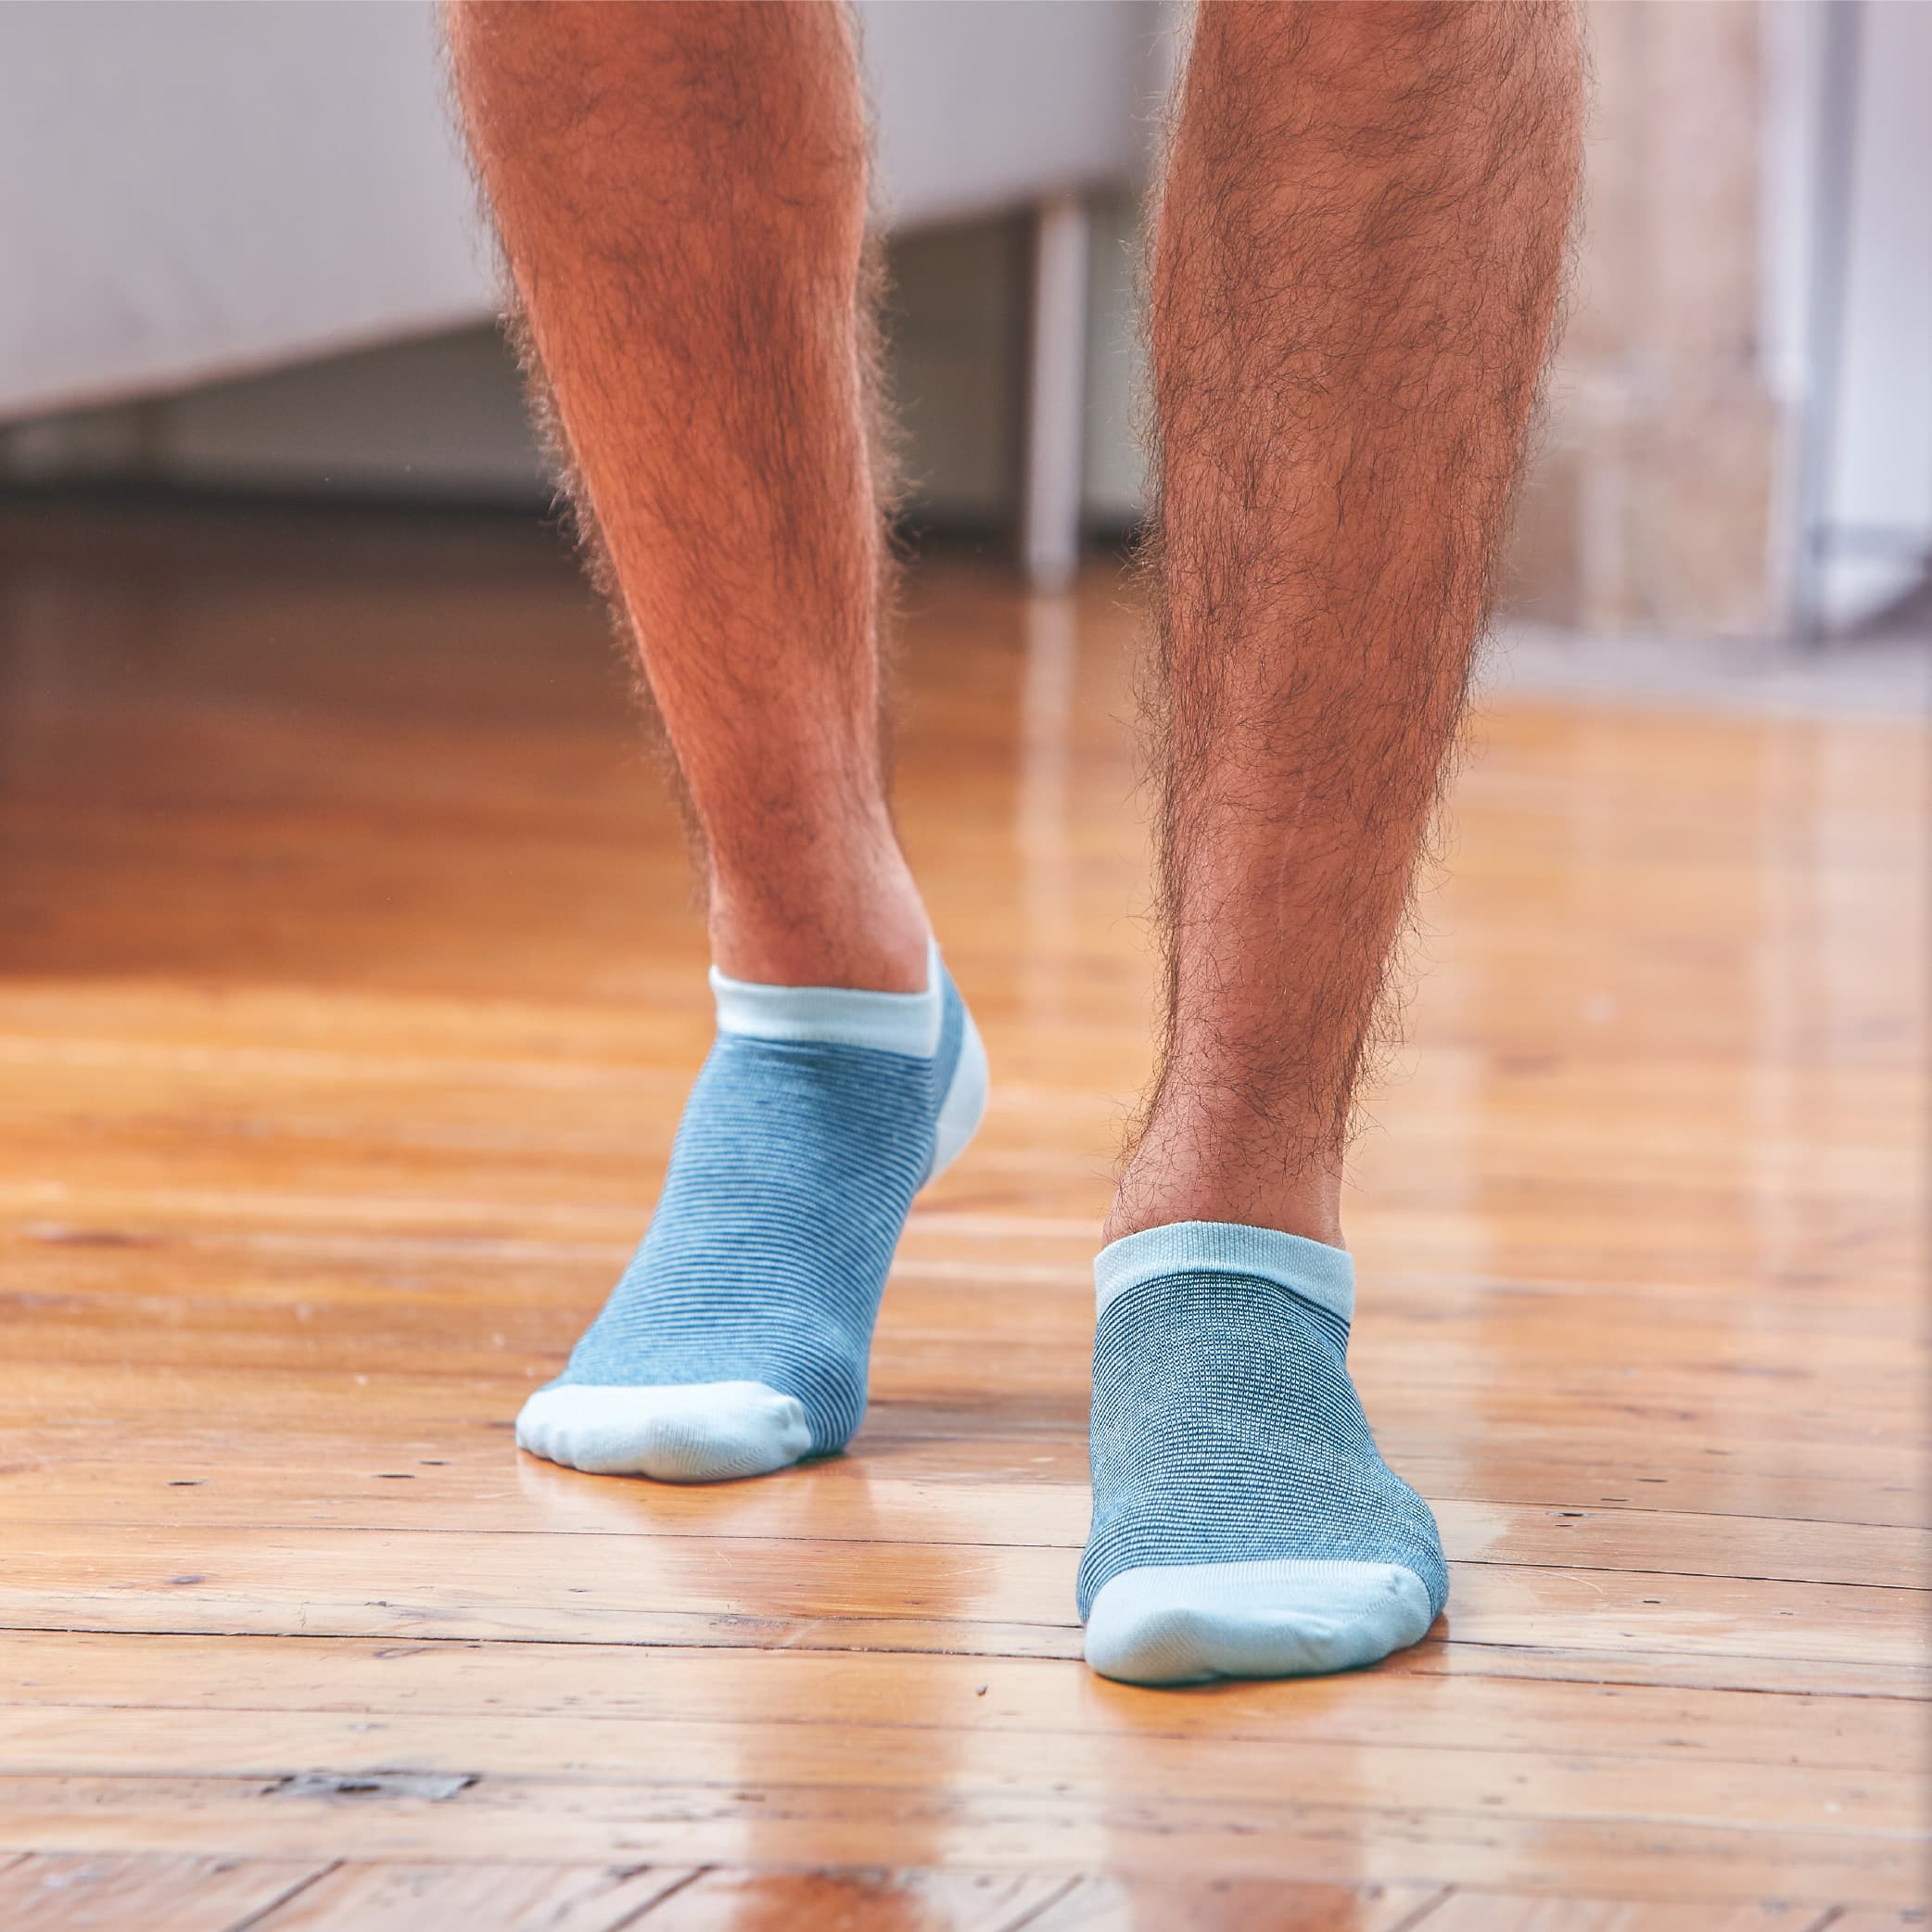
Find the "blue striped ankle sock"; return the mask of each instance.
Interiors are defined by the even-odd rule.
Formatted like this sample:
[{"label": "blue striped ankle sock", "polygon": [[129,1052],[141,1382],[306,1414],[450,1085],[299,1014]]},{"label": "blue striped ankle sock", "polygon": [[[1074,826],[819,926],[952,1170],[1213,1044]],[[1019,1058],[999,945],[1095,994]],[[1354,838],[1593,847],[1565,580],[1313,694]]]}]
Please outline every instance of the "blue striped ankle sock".
[{"label": "blue striped ankle sock", "polygon": [[1226,1223],[1193,1222],[1156,1227],[1110,1244],[1098,1258],[1092,1424],[1093,1523],[1077,1585],[1087,1661],[1103,1675],[1148,1684],[1310,1674],[1365,1665],[1421,1638],[1443,1606],[1448,1584],[1435,1521],[1426,1504],[1382,1462],[1348,1374],[1345,1356],[1354,1301],[1353,1261],[1345,1251],[1283,1233]]},{"label": "blue striped ankle sock", "polygon": [[984,1049],[934,947],[925,992],[913,995],[755,985],[712,973],[719,1032],[684,1110],[657,1209],[638,1252],[559,1378],[527,1400],[516,1422],[519,1445],[544,1458],[586,1471],[698,1481],[760,1474],[845,1445],[863,1417],[871,1333],[888,1267],[915,1191],[958,1156],[979,1122],[987,1088]]}]

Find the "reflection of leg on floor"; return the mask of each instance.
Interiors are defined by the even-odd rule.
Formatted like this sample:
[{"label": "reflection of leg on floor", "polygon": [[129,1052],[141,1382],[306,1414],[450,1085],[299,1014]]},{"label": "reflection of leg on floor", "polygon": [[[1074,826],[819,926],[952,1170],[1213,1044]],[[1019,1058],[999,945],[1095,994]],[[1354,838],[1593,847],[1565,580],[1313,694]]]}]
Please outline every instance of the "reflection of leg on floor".
[{"label": "reflection of leg on floor", "polygon": [[719,1036],[685,1110],[663,1196],[639,1253],[558,1381],[531,1400],[518,1428],[527,1449],[581,1468],[693,1480],[758,1473],[845,1443],[862,1413],[871,1328],[891,1255],[914,1191],[970,1138],[985,1099],[985,1064],[974,1028],[940,961],[889,820],[880,740],[879,597],[882,549],[865,282],[866,135],[854,50],[842,10],[748,6],[538,8],[458,5],[449,18],[459,92],[560,433],[682,775],[705,854]]},{"label": "reflection of leg on floor", "polygon": [[[1080,1582],[1095,1666],[1148,1682],[1330,1669],[1368,1661],[1423,1633],[1446,1591],[1433,1519],[1378,1455],[1345,1366],[1354,1282],[1338,1223],[1341,1150],[1417,854],[1455,723],[1554,306],[1577,156],[1578,52],[1569,8],[1553,0],[1507,8],[1280,4],[1204,9],[1185,81],[1151,265],[1159,487],[1155,725],[1168,974],[1161,1067],[1108,1224],[1095,1366],[1094,1528]],[[458,87],[560,428],[692,800],[709,890],[720,1036],[689,1103],[655,1221],[604,1314],[523,1419],[525,1445],[581,1467],[693,1478],[753,1473],[845,1442],[861,1413],[871,1323],[911,1194],[971,1134],[984,1068],[890,827],[878,738],[880,519],[872,466],[863,265],[865,133],[849,31],[837,9],[722,6],[550,9],[459,3],[451,15]]]},{"label": "reflection of leg on floor", "polygon": [[1095,1525],[1080,1579],[1090,1660],[1109,1673],[1153,1681],[1330,1669],[1367,1661],[1421,1635],[1443,1603],[1446,1582],[1430,1513],[1379,1458],[1344,1365],[1354,1286],[1338,1220],[1342,1148],[1418,850],[1458,713],[1554,308],[1577,164],[1579,59],[1573,19],[1562,5],[1493,8],[1283,4],[1202,8],[1182,91],[1151,263],[1158,482],[1156,750],[1168,975],[1162,1060],[1099,1256],[1094,1418]]}]

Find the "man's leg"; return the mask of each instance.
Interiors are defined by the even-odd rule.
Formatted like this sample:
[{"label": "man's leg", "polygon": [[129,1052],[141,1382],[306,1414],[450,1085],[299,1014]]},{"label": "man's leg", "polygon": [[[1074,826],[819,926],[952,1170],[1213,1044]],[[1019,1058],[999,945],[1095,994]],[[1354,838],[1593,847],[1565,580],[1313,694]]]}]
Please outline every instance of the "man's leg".
[{"label": "man's leg", "polygon": [[688,1105],[659,1206],[639,1253],[558,1382],[532,1398],[518,1424],[524,1446],[575,1467],[694,1480],[755,1473],[843,1444],[861,1415],[871,1327],[888,1261],[914,1190],[964,1145],[984,1098],[984,1063],[971,1023],[944,973],[889,819],[880,745],[878,614],[883,535],[869,406],[869,321],[861,302],[869,158],[855,50],[843,9],[822,6],[451,3],[448,19],[456,88],[586,520],[593,527],[688,791],[705,850],[719,1035]]},{"label": "man's leg", "polygon": [[1447,1581],[1429,1509],[1380,1463],[1345,1369],[1354,1277],[1339,1222],[1341,1165],[1355,1088],[1466,683],[1557,300],[1578,162],[1581,60],[1574,18],[1565,4],[1272,4],[1204,6],[1185,79],[1151,265],[1160,502],[1155,714],[1167,973],[1164,1051],[1098,1263],[1093,1532],[1080,1580],[1090,1660],[1111,1674],[1155,1682],[1214,1674],[1283,1674],[1366,1662],[1420,1636],[1442,1607]]}]

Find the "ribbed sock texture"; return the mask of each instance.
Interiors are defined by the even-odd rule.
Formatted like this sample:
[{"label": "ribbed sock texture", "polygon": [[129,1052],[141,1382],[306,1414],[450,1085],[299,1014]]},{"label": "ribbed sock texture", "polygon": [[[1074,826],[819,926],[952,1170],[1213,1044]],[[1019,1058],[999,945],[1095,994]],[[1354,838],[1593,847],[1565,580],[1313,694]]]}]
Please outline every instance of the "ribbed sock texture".
[{"label": "ribbed sock texture", "polygon": [[[715,975],[721,1029],[687,1101],[655,1215],[636,1255],[551,1390],[759,1385],[802,1405],[810,1454],[840,1449],[858,1427],[865,1406],[869,1347],[887,1270],[914,1194],[934,1166],[937,1122],[970,1027],[962,1002],[934,952],[936,998],[755,986]],[[910,1039],[924,1030],[923,1053],[858,1042]]]},{"label": "ribbed sock texture", "polygon": [[[1095,1266],[1099,1301],[1093,1373],[1091,1534],[1078,1577],[1078,1608],[1084,1621],[1105,1585],[1133,1570],[1207,1565],[1253,1566],[1222,1580],[1231,1587],[1251,1577],[1279,1590],[1285,1576],[1318,1581],[1327,1573],[1299,1564],[1390,1566],[1370,1582],[1397,1583],[1431,1620],[1446,1600],[1447,1579],[1436,1527],[1426,1503],[1383,1463],[1347,1371],[1346,1352],[1353,1308],[1353,1263],[1345,1252],[1278,1232],[1219,1223],[1187,1223],[1146,1231],[1104,1249]],[[1324,1615],[1345,1615],[1342,1597],[1330,1589]]]}]

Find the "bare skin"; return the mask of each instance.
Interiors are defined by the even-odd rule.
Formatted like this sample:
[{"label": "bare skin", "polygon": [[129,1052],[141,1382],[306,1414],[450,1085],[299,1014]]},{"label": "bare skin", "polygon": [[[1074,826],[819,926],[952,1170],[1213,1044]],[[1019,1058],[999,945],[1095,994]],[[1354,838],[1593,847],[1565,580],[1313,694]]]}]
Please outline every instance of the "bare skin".
[{"label": "bare skin", "polygon": [[1575,189],[1581,122],[1580,49],[1573,13],[1558,4],[1344,5],[1213,4],[1201,9],[1179,106],[1150,268],[1159,507],[1151,565],[1158,621],[1151,709],[1160,779],[1160,893],[1168,968],[1162,1062],[1105,1231],[1109,1239],[1185,1218],[1254,1224],[1339,1244],[1341,1157],[1392,950],[1468,677],[1552,323]]},{"label": "bare skin", "polygon": [[870,403],[870,316],[860,299],[870,161],[855,47],[845,10],[829,5],[540,3],[452,5],[447,21],[458,93],[587,524],[595,530],[703,835],[713,959],[730,975],[769,983],[915,990],[925,985],[929,927],[890,822],[881,750],[879,618],[883,530]]},{"label": "bare skin", "polygon": [[[1566,0],[1408,6],[1405,0],[1215,0],[1200,13],[1152,249],[1158,500],[1152,706],[1168,971],[1161,1066],[1105,1231],[1110,1239],[1187,1218],[1243,1222],[1339,1244],[1341,1154],[1418,853],[1455,727],[1555,311],[1577,170],[1581,57]],[[903,990],[923,985],[927,922],[890,825],[878,736],[881,526],[862,296],[867,169],[862,103],[847,21],[833,6],[451,3],[457,90],[558,421],[704,835],[714,957],[740,978]]]}]

